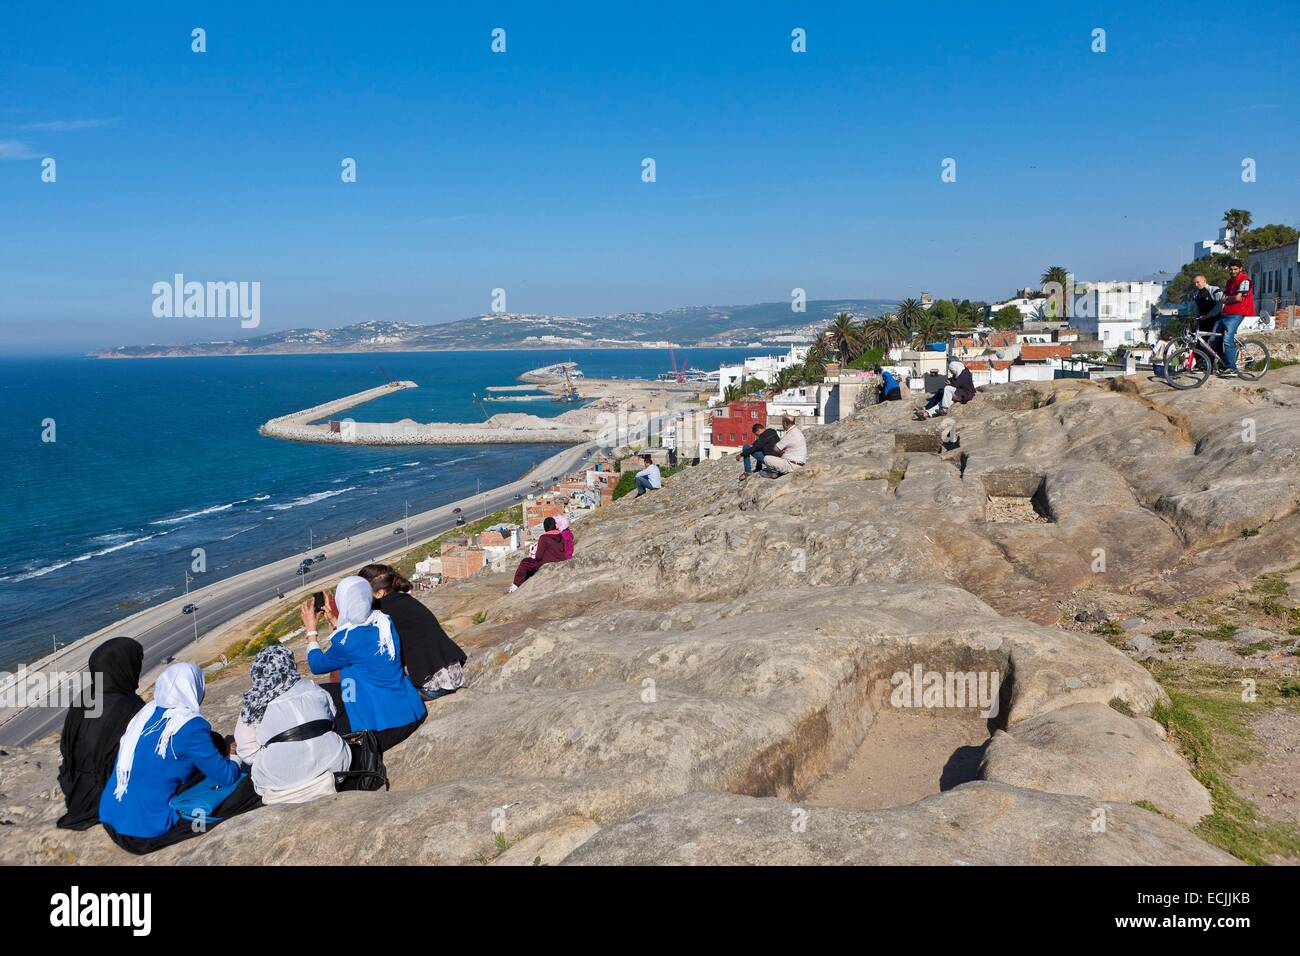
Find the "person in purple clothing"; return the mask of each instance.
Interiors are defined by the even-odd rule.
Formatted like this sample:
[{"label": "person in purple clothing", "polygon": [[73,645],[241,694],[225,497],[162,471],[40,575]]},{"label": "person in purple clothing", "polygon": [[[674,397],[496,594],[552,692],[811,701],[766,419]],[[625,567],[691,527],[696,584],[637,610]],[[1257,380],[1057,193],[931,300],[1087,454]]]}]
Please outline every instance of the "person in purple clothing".
[{"label": "person in purple clothing", "polygon": [[[222,820],[261,805],[248,777],[241,782],[241,765],[223,752],[224,743],[199,711],[205,692],[203,672],[193,663],[176,663],[163,672],[155,685],[154,699],[132,718],[121,738],[113,774],[104,790],[99,803],[99,818],[110,838],[120,847],[134,854],[145,854],[205,832]],[[204,779],[217,787],[240,784],[212,814],[212,820],[201,827],[182,818],[169,804],[173,796]]]},{"label": "person in purple clothing", "polygon": [[309,597],[300,608],[308,640],[307,664],[313,675],[339,671],[340,681],[321,685],[336,700],[336,732],[343,734],[369,730],[376,733],[381,750],[388,750],[412,735],[428,715],[424,701],[403,668],[399,636],[388,615],[374,608],[372,584],[359,575],[343,578],[335,591],[335,609],[325,609],[335,627],[327,651],[318,644],[314,602]]}]

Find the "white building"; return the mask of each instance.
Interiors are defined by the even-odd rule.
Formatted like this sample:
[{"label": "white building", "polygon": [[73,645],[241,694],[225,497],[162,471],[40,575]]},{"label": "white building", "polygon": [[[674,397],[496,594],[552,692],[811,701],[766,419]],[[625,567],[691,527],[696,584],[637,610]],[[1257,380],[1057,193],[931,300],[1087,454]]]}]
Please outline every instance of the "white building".
[{"label": "white building", "polygon": [[791,388],[778,393],[767,402],[767,414],[769,422],[779,422],[782,415],[789,414],[799,418],[804,417],[818,420],[823,404],[822,395],[824,385],[809,385]]},{"label": "white building", "polygon": [[1081,284],[1086,291],[1075,296],[1072,311],[1071,326],[1078,329],[1084,336],[1099,339],[1107,350],[1121,346],[1154,341],[1160,324],[1157,320],[1158,307],[1167,285],[1166,281],[1130,280],[1096,282]]},{"label": "white building", "polygon": [[773,384],[781,371],[804,362],[808,353],[808,345],[791,345],[788,351],[781,355],[767,355],[747,357],[741,365],[724,365],[719,368],[718,379],[718,391],[714,404],[724,402],[727,389],[742,382],[757,378],[768,385]]},{"label": "white building", "polygon": [[1231,251],[1229,245],[1234,235],[1234,230],[1221,226],[1218,231],[1218,238],[1214,240],[1204,240],[1197,242],[1194,246],[1194,260],[1199,260],[1214,254],[1226,254]]},{"label": "white building", "polygon": [[1034,296],[1018,296],[999,302],[992,303],[990,308],[992,316],[1002,309],[1008,306],[1015,307],[1020,314],[1022,322],[1027,321],[1037,321],[1042,319],[1044,306],[1047,301],[1046,297],[1040,293]]}]

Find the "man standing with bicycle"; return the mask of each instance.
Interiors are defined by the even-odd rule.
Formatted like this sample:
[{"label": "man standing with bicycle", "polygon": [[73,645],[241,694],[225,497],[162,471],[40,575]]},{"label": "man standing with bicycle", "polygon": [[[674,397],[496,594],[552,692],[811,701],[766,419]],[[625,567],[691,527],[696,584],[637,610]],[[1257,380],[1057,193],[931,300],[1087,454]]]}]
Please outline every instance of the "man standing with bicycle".
[{"label": "man standing with bicycle", "polygon": [[1198,274],[1193,278],[1194,288],[1191,297],[1196,323],[1196,331],[1207,334],[1213,333],[1215,325],[1223,310],[1223,297],[1222,290],[1209,284],[1204,274]]},{"label": "man standing with bicycle", "polygon": [[1222,335],[1221,353],[1225,364],[1224,375],[1235,375],[1237,370],[1237,352],[1236,337],[1238,329],[1244,319],[1255,314],[1255,309],[1251,284],[1243,269],[1242,260],[1235,258],[1229,261],[1230,278],[1224,289],[1222,313],[1214,325],[1214,333]]}]

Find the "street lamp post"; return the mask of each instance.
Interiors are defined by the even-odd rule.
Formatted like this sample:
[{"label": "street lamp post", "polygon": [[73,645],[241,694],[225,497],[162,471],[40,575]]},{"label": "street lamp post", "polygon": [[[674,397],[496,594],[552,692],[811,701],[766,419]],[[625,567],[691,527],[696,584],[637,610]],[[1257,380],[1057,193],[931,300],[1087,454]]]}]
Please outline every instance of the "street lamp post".
[{"label": "street lamp post", "polygon": [[404,501],[404,521],[403,528],[405,536],[405,547],[409,550],[409,501]]}]

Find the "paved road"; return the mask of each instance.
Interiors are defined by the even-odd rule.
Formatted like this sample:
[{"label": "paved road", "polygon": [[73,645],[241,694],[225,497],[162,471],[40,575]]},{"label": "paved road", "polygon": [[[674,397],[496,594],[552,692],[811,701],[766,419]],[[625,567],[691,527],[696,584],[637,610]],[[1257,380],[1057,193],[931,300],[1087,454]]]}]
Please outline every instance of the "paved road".
[{"label": "paved road", "polygon": [[[229,578],[152,607],[78,641],[58,653],[28,666],[29,671],[73,673],[87,669],[89,653],[110,636],[131,636],[143,643],[145,673],[208,633],[253,610],[279,601],[278,593],[290,593],[312,583],[337,578],[383,556],[430,539],[455,527],[457,506],[468,523],[515,503],[515,496],[528,493],[535,478],[548,488],[554,477],[572,471],[595,454],[594,443],[571,447],[544,461],[519,480],[476,495],[351,537],[349,545],[341,541],[319,546],[315,553],[325,552],[327,559],[314,565],[304,580],[296,575],[300,554]],[[24,745],[60,728],[65,710],[43,699],[24,707],[0,708],[0,744]],[[180,613],[187,601],[197,605],[197,611],[189,615]]]}]

